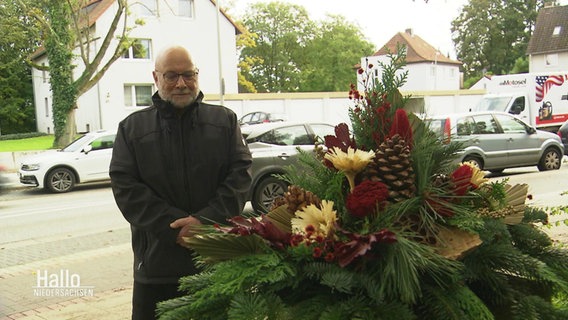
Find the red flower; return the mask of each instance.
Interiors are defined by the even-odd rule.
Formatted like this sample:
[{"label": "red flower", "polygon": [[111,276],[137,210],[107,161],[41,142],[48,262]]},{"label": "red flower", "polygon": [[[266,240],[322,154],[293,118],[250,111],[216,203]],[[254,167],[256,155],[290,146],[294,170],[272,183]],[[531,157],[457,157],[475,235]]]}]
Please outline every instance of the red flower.
[{"label": "red flower", "polygon": [[473,173],[473,169],[470,165],[462,164],[451,174],[451,178],[455,186],[454,191],[457,195],[462,196],[472,187],[471,180]]},{"label": "red flower", "polygon": [[322,254],[322,249],[319,247],[314,247],[313,250],[313,257],[316,258],[320,258]]},{"label": "red flower", "polygon": [[388,197],[388,190],[386,185],[381,182],[366,180],[361,183],[354,188],[352,193],[349,194],[346,200],[346,206],[350,213],[355,216],[361,218],[375,212],[377,208],[381,209],[384,207],[385,201]]},{"label": "red flower", "polygon": [[389,136],[392,137],[398,133],[405,141],[410,148],[411,146],[413,137],[412,136],[412,131],[408,117],[407,112],[402,109],[397,109],[395,113],[394,121],[391,126]]}]

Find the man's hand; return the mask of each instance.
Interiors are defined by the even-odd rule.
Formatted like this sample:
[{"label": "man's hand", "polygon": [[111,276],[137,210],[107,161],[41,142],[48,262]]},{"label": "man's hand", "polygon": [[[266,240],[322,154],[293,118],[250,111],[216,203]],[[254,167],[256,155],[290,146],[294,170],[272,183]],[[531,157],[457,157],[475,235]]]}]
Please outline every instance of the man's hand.
[{"label": "man's hand", "polygon": [[183,240],[183,237],[188,237],[193,235],[194,233],[192,229],[196,226],[198,226],[202,224],[197,218],[190,216],[178,219],[171,223],[170,226],[171,228],[176,229],[180,228],[177,238],[176,242],[180,245],[184,247],[189,248],[188,244]]}]

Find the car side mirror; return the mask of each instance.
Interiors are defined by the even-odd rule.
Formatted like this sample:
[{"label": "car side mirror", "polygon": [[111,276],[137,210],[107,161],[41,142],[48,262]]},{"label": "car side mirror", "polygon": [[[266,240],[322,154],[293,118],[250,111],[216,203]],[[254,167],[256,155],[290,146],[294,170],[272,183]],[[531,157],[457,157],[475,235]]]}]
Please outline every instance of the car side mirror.
[{"label": "car side mirror", "polygon": [[84,147],[83,151],[86,155],[87,154],[91,151],[92,151],[92,147],[93,149],[92,145],[88,145]]},{"label": "car side mirror", "polygon": [[527,129],[527,133],[529,134],[533,134],[536,133],[536,128],[531,126],[532,127],[528,127]]}]

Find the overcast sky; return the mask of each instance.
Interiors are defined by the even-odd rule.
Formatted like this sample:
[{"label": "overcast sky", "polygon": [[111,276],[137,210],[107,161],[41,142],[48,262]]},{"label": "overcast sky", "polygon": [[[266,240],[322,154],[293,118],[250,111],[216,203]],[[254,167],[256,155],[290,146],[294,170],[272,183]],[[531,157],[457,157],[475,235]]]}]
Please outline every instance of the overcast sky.
[{"label": "overcast sky", "polygon": [[[398,32],[403,32],[410,27],[416,34],[444,54],[449,54],[451,58],[456,58],[451,37],[451,21],[455,19],[468,0],[429,0],[427,4],[422,0],[293,0],[278,0],[282,2],[300,5],[307,9],[312,20],[321,20],[327,13],[343,15],[347,20],[360,26],[363,34],[379,49],[383,45]],[[273,0],[235,0],[235,14],[242,13],[251,3],[264,2],[269,2]],[[566,4],[568,0],[562,0],[561,3]],[[224,0],[220,0],[222,6]]]}]

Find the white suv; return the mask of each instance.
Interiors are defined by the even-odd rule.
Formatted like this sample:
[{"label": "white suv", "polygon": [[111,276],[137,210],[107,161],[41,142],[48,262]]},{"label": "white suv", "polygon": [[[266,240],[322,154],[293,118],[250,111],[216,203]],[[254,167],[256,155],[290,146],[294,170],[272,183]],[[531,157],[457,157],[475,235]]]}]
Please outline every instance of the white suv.
[{"label": "white suv", "polygon": [[52,192],[61,193],[70,191],[79,183],[110,180],[109,173],[109,167],[112,154],[112,149],[116,133],[115,131],[102,131],[90,132],[82,136],[64,148],[55,152],[45,152],[22,159],[19,171],[19,179],[22,184],[37,186],[41,188],[45,188]]},{"label": "white suv", "polygon": [[501,172],[507,168],[530,166],[537,166],[540,171],[549,170],[555,170],[560,168],[564,149],[559,137],[553,133],[535,129],[513,115],[502,112],[470,112],[472,113],[455,114],[436,116],[427,118],[426,121],[432,130],[441,136],[446,141],[453,140],[463,143],[463,149],[459,154],[459,162],[471,162],[481,169],[493,172]]}]

